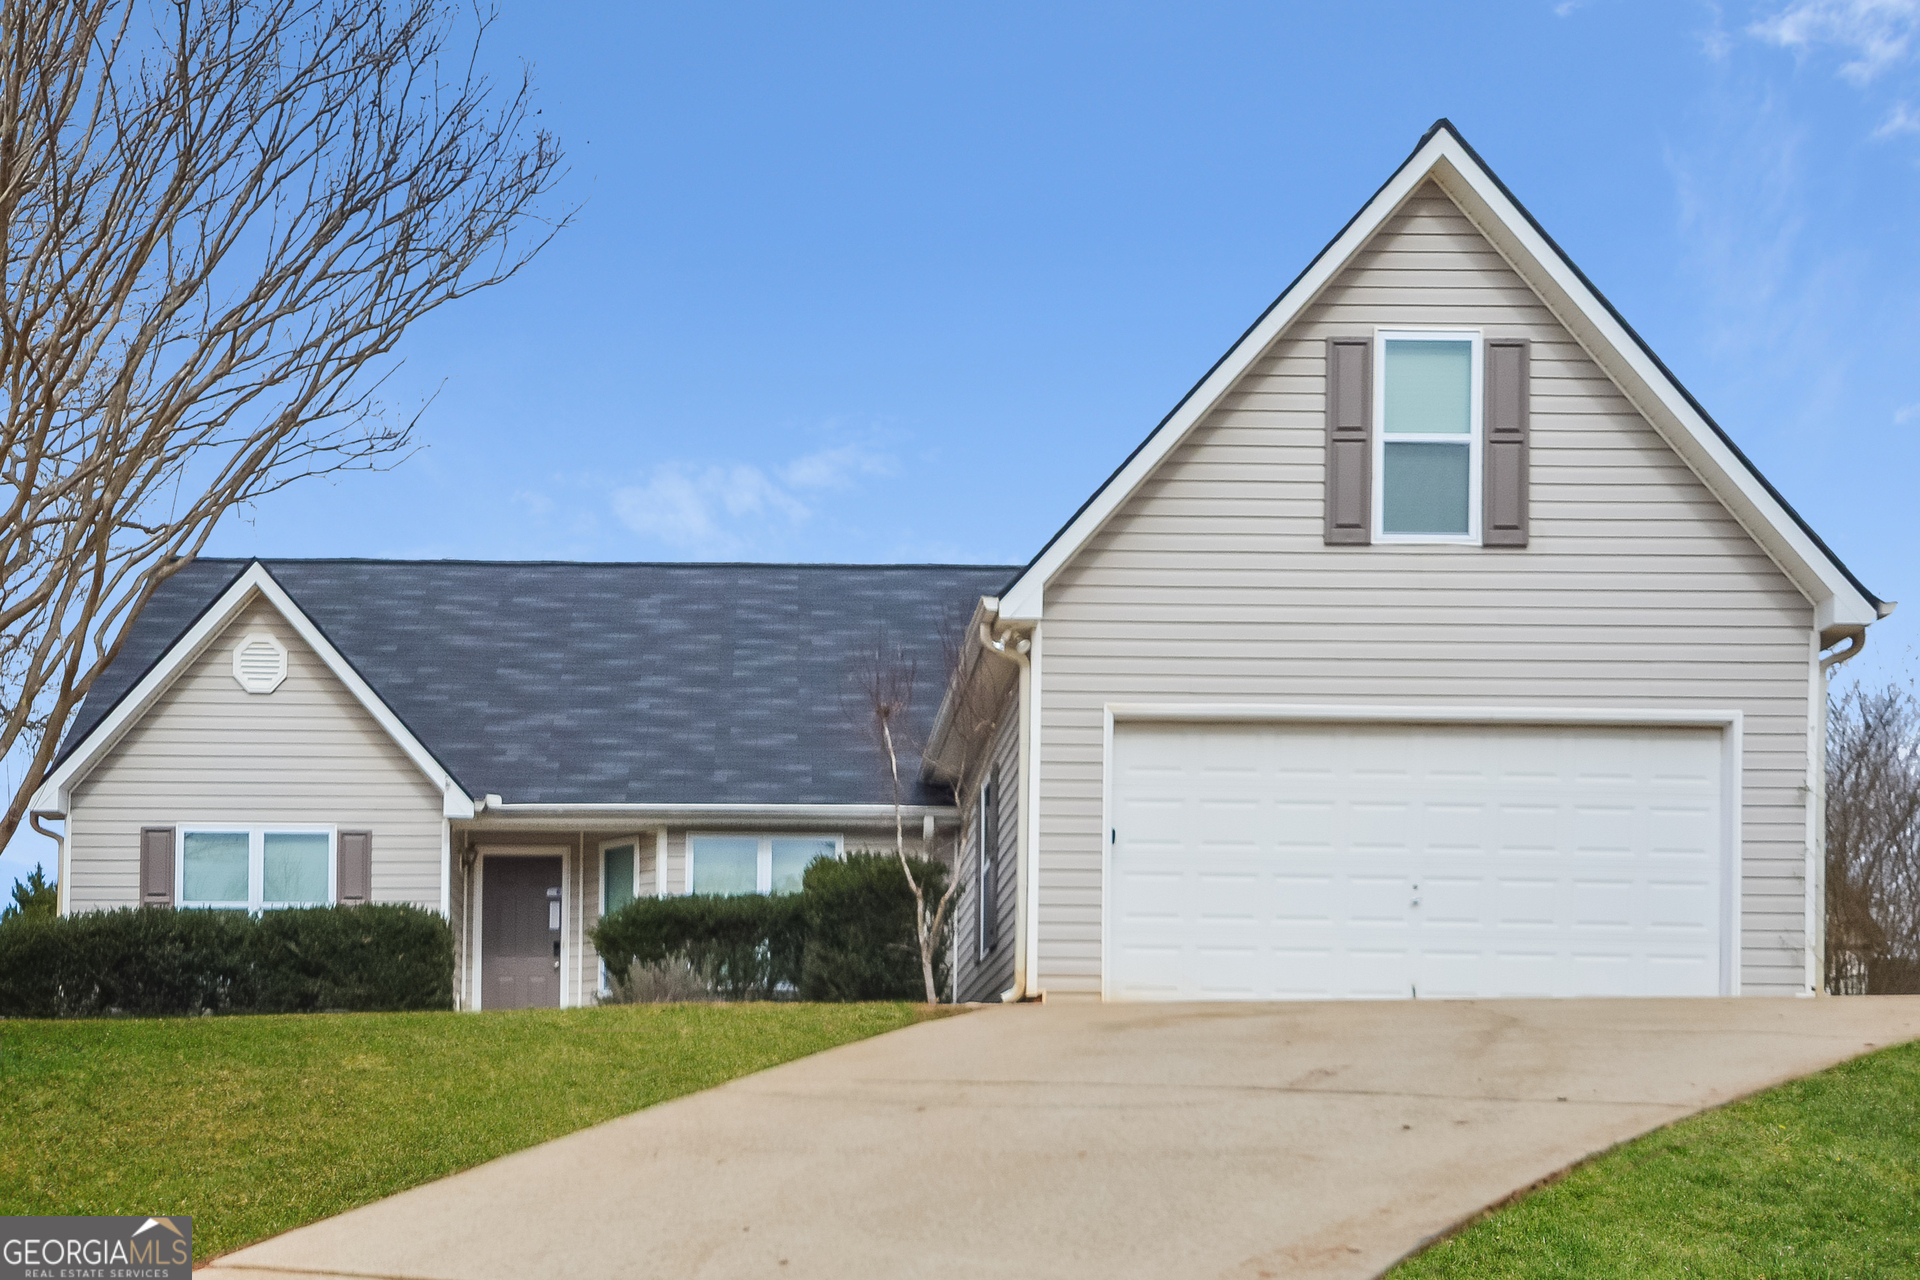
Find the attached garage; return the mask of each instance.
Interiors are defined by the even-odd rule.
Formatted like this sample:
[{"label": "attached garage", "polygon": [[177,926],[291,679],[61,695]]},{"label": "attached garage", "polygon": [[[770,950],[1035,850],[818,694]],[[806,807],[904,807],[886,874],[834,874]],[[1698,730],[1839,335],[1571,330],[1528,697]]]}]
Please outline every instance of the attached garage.
[{"label": "attached garage", "polygon": [[1108,999],[1177,1000],[1735,994],[1738,717],[1447,711],[1433,719],[1387,718],[1388,710],[1300,709],[1298,715],[1180,720],[1178,708],[1110,720],[1104,974]]}]

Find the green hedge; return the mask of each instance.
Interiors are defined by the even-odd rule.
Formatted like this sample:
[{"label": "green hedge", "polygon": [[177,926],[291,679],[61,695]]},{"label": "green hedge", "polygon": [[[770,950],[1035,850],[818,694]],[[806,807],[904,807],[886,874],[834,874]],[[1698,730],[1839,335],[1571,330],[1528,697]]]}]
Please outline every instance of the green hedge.
[{"label": "green hedge", "polygon": [[[801,894],[642,898],[603,918],[589,933],[609,972],[625,973],[633,963],[655,964],[682,957],[697,971],[711,971],[720,996],[733,1000],[798,998],[828,1001],[925,999],[913,919],[913,900],[897,857],[891,854],[853,854],[842,860],[819,858],[806,871]],[[913,859],[915,873],[936,902],[945,885],[945,870],[937,864]],[[937,952],[936,973],[944,990],[945,956]]]},{"label": "green hedge", "polygon": [[0,926],[0,1017],[162,1016],[187,1014],[446,1009],[452,1008],[452,932],[436,913],[402,904],[277,910],[251,917],[243,912],[144,908],[89,913],[57,919],[14,919]]},{"label": "green hedge", "polygon": [[602,918],[589,933],[594,945],[611,972],[625,973],[635,961],[651,964],[682,956],[698,971],[710,971],[720,995],[729,1000],[760,1000],[790,997],[799,989],[805,934],[801,895],[697,895],[640,899]]},{"label": "green hedge", "polygon": [[[802,999],[821,1001],[925,1000],[925,994],[914,917],[914,899],[896,854],[852,854],[842,860],[818,859],[806,870],[802,897],[806,924],[806,940],[799,988]],[[937,903],[946,883],[946,868],[926,860],[909,859],[930,907]],[[946,991],[945,926],[935,948],[936,991]]]}]

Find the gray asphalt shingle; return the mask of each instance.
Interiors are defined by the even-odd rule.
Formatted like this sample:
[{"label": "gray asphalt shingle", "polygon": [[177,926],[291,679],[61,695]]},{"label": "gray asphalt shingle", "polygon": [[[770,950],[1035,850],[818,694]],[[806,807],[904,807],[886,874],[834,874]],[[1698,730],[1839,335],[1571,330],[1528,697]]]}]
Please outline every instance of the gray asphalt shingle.
[{"label": "gray asphalt shingle", "polygon": [[[1019,571],[1017,566],[649,564],[321,560],[267,560],[266,568],[352,665],[471,795],[534,803],[879,803],[892,795],[878,753],[849,719],[846,694],[859,651],[883,633],[916,659],[918,676],[911,724],[915,740],[929,727],[943,689],[942,627],[963,625],[979,595],[995,593]],[[251,562],[202,558],[169,579],[135,623],[117,660],[96,684],[62,747],[70,750]],[[902,763],[911,803],[946,803],[946,795],[923,787],[916,758]]]}]

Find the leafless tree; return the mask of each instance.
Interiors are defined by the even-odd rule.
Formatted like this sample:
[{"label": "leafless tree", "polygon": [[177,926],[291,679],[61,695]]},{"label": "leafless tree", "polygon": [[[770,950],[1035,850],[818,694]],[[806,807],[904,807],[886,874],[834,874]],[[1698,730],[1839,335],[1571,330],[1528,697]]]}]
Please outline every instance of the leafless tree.
[{"label": "leafless tree", "polygon": [[555,138],[535,125],[528,76],[500,90],[477,67],[477,48],[491,16],[422,0],[0,0],[0,465],[0,754],[16,762],[17,786],[0,826],[0,845],[12,836],[71,716],[158,585],[200,551],[223,515],[303,477],[392,465],[411,448],[413,418],[391,418],[374,396],[405,328],[444,303],[514,275],[566,219],[539,215],[561,163]]},{"label": "leafless tree", "polygon": [[1920,992],[1920,703],[1897,684],[1874,690],[1855,685],[1832,701],[1829,718],[1826,812],[1827,989]]},{"label": "leafless tree", "polygon": [[915,902],[915,923],[927,1003],[939,1003],[934,961],[946,916],[958,886],[958,875],[950,874],[937,904],[927,904],[927,886],[915,875],[905,849],[902,804],[901,757],[916,754],[910,721],[917,677],[917,660],[882,630],[875,634],[870,650],[862,651],[849,672],[845,708],[849,717],[869,735],[890,775],[895,823],[895,850]]}]

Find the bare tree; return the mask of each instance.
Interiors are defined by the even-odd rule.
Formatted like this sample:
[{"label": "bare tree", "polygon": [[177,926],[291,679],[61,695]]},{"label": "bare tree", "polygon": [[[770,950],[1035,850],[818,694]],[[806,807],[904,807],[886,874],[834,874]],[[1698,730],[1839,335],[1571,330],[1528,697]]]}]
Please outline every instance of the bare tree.
[{"label": "bare tree", "polygon": [[1920,703],[1897,685],[1871,691],[1856,684],[1832,702],[1829,716],[1826,812],[1827,979],[1829,991],[1920,992]]},{"label": "bare tree", "polygon": [[375,397],[387,358],[408,326],[440,305],[512,276],[564,222],[537,215],[561,162],[555,139],[534,126],[528,77],[498,93],[475,63],[490,16],[420,0],[0,0],[0,441],[5,510],[0,536],[0,754],[24,763],[0,835],[10,839],[73,713],[158,585],[200,551],[224,514],[303,477],[390,465],[410,449],[413,419],[391,420]]},{"label": "bare tree", "polygon": [[915,926],[927,1003],[939,1003],[934,960],[943,925],[958,885],[958,876],[950,873],[938,903],[928,907],[926,886],[916,877],[905,850],[902,799],[901,758],[904,753],[915,754],[909,717],[914,699],[917,671],[917,661],[882,630],[876,633],[871,650],[862,652],[849,673],[846,709],[850,718],[868,733],[890,774],[895,825],[895,850],[915,902]]}]

